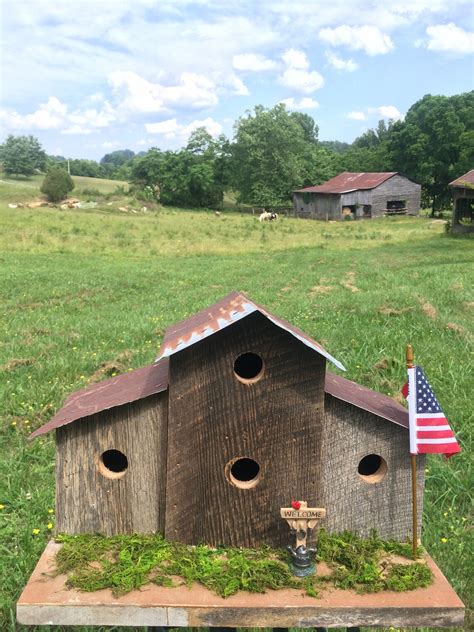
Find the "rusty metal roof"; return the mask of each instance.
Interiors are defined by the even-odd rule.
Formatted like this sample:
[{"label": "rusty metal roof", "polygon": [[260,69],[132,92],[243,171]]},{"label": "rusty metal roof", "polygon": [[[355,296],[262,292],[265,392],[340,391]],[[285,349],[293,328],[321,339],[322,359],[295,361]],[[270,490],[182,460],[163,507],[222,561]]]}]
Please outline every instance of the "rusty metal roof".
[{"label": "rusty metal roof", "polygon": [[263,307],[254,302],[240,292],[233,292],[216,303],[185,320],[170,327],[165,334],[157,361],[170,356],[204,339],[254,313],[259,312],[280,328],[285,330],[308,347],[319,353],[332,362],[340,369],[345,371],[344,366],[332,356],[318,343],[303,332],[286,321],[273,315]]},{"label": "rusty metal roof", "polygon": [[325,380],[325,392],[333,397],[351,404],[385,419],[405,428],[408,428],[408,411],[389,396],[379,393],[333,373],[327,372]]},{"label": "rusty metal roof", "polygon": [[[164,360],[109,379],[76,392],[67,399],[65,404],[51,420],[31,434],[31,439],[90,415],[136,401],[167,390],[169,378],[169,360]],[[408,428],[408,411],[388,396],[378,393],[335,374],[327,372],[325,380],[325,390],[327,394],[403,427]]]},{"label": "rusty metal roof", "polygon": [[458,187],[465,187],[466,183],[468,186],[468,188],[472,188],[472,185],[474,185],[474,168],[465,174],[456,179],[449,184],[449,186]]},{"label": "rusty metal roof", "polygon": [[99,412],[133,402],[167,390],[168,383],[169,362],[166,358],[161,361],[97,383],[75,392],[69,396],[64,405],[51,420],[31,434],[31,439],[77,420]]},{"label": "rusty metal roof", "polygon": [[364,189],[373,189],[392,177],[399,174],[396,172],[343,172],[320,185],[308,187],[294,191],[296,193],[328,193],[339,194]]}]

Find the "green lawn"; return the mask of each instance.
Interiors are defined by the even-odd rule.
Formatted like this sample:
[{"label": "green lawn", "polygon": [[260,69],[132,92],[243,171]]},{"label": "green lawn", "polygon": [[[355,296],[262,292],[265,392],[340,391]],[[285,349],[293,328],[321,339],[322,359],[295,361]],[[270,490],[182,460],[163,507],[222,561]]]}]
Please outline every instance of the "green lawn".
[{"label": "green lawn", "polygon": [[134,215],[119,211],[117,204],[127,204],[126,198],[101,200],[97,208],[85,210],[7,208],[19,195],[35,197],[35,182],[0,183],[0,396],[1,400],[0,437],[0,630],[15,631],[14,604],[54,527],[54,437],[50,435],[28,443],[27,434],[50,418],[69,393],[87,384],[96,371],[123,371],[153,361],[166,327],[239,288],[319,341],[347,367],[347,377],[400,399],[399,390],[405,379],[404,347],[410,341],[463,445],[463,453],[447,462],[436,455],[428,459],[423,542],[466,603],[472,604],[472,527],[468,518],[472,505],[472,462],[467,455],[472,444],[473,325],[474,241],[445,236],[442,223],[420,218],[392,218],[362,222],[324,223],[284,218],[273,224],[260,224],[254,217],[229,211],[218,217],[211,211],[154,210]]}]

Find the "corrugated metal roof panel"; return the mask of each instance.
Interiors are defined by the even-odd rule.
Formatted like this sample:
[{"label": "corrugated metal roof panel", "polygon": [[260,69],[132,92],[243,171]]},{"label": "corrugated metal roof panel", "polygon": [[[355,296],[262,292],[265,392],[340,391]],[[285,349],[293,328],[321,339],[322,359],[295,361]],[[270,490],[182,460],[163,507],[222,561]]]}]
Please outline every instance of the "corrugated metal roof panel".
[{"label": "corrugated metal roof panel", "polygon": [[273,315],[264,308],[251,300],[241,293],[233,292],[220,301],[201,311],[187,319],[172,326],[166,331],[162,344],[161,352],[156,361],[158,361],[191,346],[196,343],[233,324],[257,311],[261,313],[277,326],[285,330],[308,347],[319,353],[332,362],[341,370],[345,370],[342,364],[325,350],[322,346],[293,325]]},{"label": "corrugated metal roof panel", "polygon": [[474,185],[474,168],[466,173],[450,183],[449,182],[449,186],[457,187],[461,187],[465,186],[466,182],[469,185]]},{"label": "corrugated metal roof panel", "polygon": [[362,189],[371,189],[378,186],[390,178],[398,174],[398,172],[343,172],[320,185],[308,187],[294,191],[296,193],[328,193],[339,194]]},{"label": "corrugated metal roof panel", "polygon": [[51,420],[32,433],[30,438],[34,438],[79,419],[92,415],[99,412],[139,400],[167,390],[168,384],[169,361],[164,359],[159,362],[120,375],[89,386],[70,395],[63,406]]},{"label": "corrugated metal roof panel", "polygon": [[394,400],[390,397],[367,388],[340,376],[327,372],[325,382],[325,390],[327,394],[367,411],[405,428],[408,428],[408,411]]},{"label": "corrugated metal roof panel", "polygon": [[[65,404],[51,420],[31,434],[30,438],[36,437],[85,417],[141,399],[168,390],[169,362],[164,358],[161,362],[149,365],[90,386],[74,393],[68,398]],[[343,377],[327,372],[325,380],[325,390],[327,394],[367,411],[403,427],[408,428],[408,411],[388,396],[376,392],[355,383]]]}]

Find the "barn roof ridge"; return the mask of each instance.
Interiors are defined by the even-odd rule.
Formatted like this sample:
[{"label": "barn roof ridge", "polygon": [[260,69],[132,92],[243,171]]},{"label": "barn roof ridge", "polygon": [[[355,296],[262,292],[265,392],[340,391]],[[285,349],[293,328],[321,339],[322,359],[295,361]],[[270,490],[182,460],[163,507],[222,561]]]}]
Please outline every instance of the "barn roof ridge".
[{"label": "barn roof ridge", "polygon": [[[165,358],[159,361],[89,386],[70,395],[64,404],[52,419],[33,432],[28,438],[32,439],[51,431],[97,413],[130,403],[167,391],[169,386],[169,360]],[[408,411],[389,396],[379,393],[336,374],[327,371],[325,378],[325,394],[367,411],[404,428],[408,428]]]},{"label": "barn roof ridge", "polygon": [[294,193],[328,193],[341,194],[363,189],[368,190],[376,187],[396,175],[403,175],[399,172],[343,172],[319,185],[307,187],[295,190]]},{"label": "barn roof ridge", "polygon": [[334,364],[339,369],[345,371],[345,367],[335,358],[330,354],[317,342],[301,330],[285,320],[274,315],[264,307],[258,304],[241,292],[233,291],[219,301],[189,317],[171,326],[166,330],[159,355],[157,361],[181,351],[256,312],[260,313],[278,327],[285,330],[305,345],[323,356]]},{"label": "barn roof ridge", "polygon": [[459,187],[463,187],[467,185],[467,188],[471,188],[474,183],[474,169],[472,169],[460,176],[451,182],[450,182],[448,186]]}]

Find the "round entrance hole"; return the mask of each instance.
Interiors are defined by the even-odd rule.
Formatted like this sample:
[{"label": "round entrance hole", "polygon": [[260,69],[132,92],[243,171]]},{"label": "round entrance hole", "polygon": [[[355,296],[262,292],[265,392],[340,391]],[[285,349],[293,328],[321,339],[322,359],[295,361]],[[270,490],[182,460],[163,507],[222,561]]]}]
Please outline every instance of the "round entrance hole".
[{"label": "round entrance hole", "polygon": [[105,476],[109,478],[121,478],[126,473],[128,466],[128,460],[125,454],[120,451],[115,449],[111,449],[103,452],[100,456],[99,461],[99,471]]},{"label": "round entrance hole", "polygon": [[366,483],[378,483],[384,478],[387,472],[388,468],[386,461],[379,455],[375,454],[369,454],[362,458],[358,466],[358,474]]},{"label": "round entrance hole", "polygon": [[263,376],[264,370],[264,363],[262,358],[257,354],[251,352],[247,352],[238,356],[234,363],[234,373],[237,378],[240,381],[246,384],[251,384],[257,382]]},{"label": "round entrance hole", "polygon": [[260,465],[253,459],[246,457],[239,457],[232,460],[226,465],[225,472],[227,479],[235,486],[242,489],[249,489],[254,487],[258,484],[260,477]]}]

